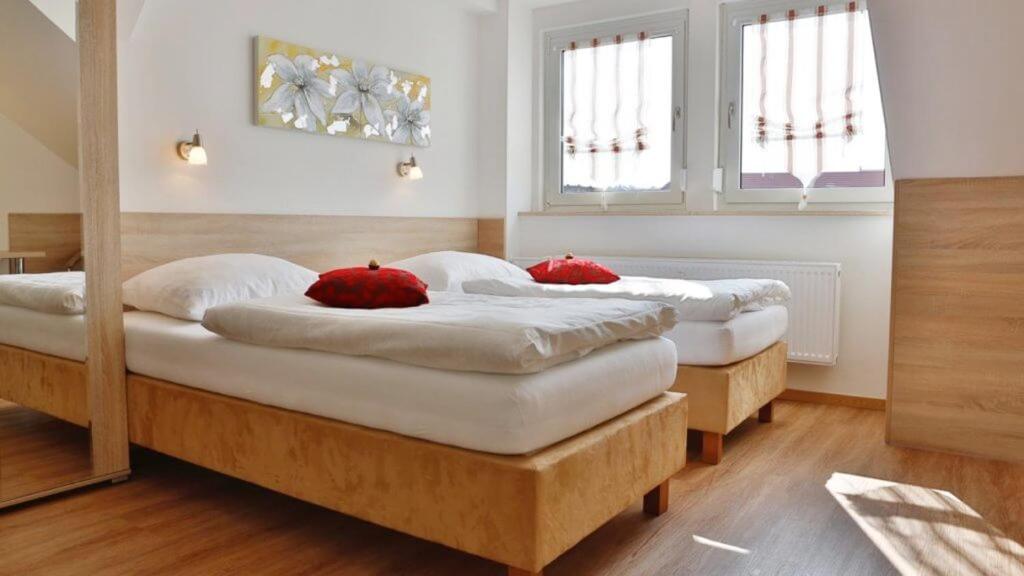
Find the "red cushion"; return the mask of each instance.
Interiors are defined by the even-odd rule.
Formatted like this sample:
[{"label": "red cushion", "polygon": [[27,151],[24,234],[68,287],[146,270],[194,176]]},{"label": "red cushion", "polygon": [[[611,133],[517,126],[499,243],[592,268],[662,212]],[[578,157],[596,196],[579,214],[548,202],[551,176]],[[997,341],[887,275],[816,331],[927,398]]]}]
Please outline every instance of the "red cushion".
[{"label": "red cushion", "polygon": [[606,267],[593,261],[575,258],[570,254],[563,259],[551,259],[532,266],[527,270],[538,283],[578,285],[583,284],[609,284],[617,281],[621,278]]},{"label": "red cushion", "polygon": [[368,309],[413,307],[428,303],[427,290],[428,286],[412,273],[400,269],[381,268],[373,261],[370,267],[344,268],[321,274],[320,279],[307,290],[306,296],[331,307]]}]

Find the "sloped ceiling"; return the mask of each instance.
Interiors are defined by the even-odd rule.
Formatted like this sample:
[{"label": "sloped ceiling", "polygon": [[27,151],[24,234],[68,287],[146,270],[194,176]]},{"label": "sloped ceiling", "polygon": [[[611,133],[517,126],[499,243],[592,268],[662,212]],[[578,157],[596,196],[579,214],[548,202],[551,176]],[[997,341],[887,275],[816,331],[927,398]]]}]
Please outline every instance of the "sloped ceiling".
[{"label": "sloped ceiling", "polygon": [[35,7],[46,16],[68,36],[73,42],[76,38],[76,4],[75,0],[31,0]]},{"label": "sloped ceiling", "polygon": [[77,115],[78,61],[77,44],[29,0],[3,0],[0,15],[0,73],[4,79],[0,84],[0,113],[15,123],[71,166],[77,166]]}]

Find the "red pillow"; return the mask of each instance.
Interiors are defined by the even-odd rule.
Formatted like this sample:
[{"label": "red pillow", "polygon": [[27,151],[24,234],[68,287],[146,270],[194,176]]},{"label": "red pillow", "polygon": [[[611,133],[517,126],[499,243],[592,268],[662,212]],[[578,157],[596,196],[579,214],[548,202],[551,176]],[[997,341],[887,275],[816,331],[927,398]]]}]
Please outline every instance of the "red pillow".
[{"label": "red pillow", "polygon": [[368,309],[413,307],[428,303],[427,290],[428,286],[412,273],[403,270],[388,268],[381,268],[376,261],[371,261],[369,267],[347,268],[321,274],[319,280],[307,290],[306,296],[331,307]]},{"label": "red pillow", "polygon": [[563,259],[551,259],[526,269],[538,283],[577,285],[582,284],[609,284],[617,281],[621,278],[605,266],[589,260],[576,258],[570,253]]}]

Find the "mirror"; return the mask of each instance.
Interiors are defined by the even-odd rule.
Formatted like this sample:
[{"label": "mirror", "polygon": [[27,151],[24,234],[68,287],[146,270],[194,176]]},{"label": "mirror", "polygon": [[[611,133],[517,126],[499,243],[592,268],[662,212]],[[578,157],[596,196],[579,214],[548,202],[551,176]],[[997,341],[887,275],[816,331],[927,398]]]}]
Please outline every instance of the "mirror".
[{"label": "mirror", "polygon": [[[0,7],[0,75],[18,81],[0,83],[0,508],[90,483],[108,471],[98,470],[94,459],[97,430],[110,430],[95,415],[90,401],[105,382],[92,382],[86,334],[94,322],[86,303],[82,182],[82,163],[95,162],[79,153],[80,115],[93,114],[83,104],[80,92],[88,88],[80,82],[80,69],[87,61],[78,51],[87,49],[77,30],[76,1],[5,0]],[[82,6],[96,4],[91,0],[82,0]],[[82,133],[94,127],[84,124]]]}]

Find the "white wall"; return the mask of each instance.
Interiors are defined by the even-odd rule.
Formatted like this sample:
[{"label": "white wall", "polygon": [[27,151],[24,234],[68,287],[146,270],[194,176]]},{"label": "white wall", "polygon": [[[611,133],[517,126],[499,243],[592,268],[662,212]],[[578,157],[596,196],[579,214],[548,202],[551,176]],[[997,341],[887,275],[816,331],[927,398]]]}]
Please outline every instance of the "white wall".
[{"label": "white wall", "polygon": [[[844,266],[839,365],[834,369],[791,364],[789,387],[837,394],[881,398],[886,394],[892,227],[890,216],[631,216],[571,216],[561,217],[519,217],[519,245],[515,255],[536,256],[559,254],[570,248],[580,253],[615,255],[817,261],[838,262]],[[710,176],[716,164],[718,0],[637,0],[626,3],[613,0],[593,0],[534,10],[534,120],[532,124],[535,146],[539,147],[541,71],[539,61],[543,30],[667,9],[689,8],[688,169],[687,208],[698,212],[715,208]],[[534,208],[539,207],[539,172],[535,170],[532,190],[515,190],[509,194],[530,196]]]},{"label": "white wall", "polygon": [[8,249],[8,212],[35,212],[70,213],[79,212],[78,171],[23,129],[0,113],[0,250]]},{"label": "white wall", "polygon": [[898,179],[938,177],[1005,176],[1024,175],[1024,155],[1021,144],[1024,133],[1024,115],[1020,114],[1024,96],[1024,75],[1020,74],[1020,58],[1024,51],[1024,36],[1019,29],[1024,17],[1024,3],[1019,0],[981,0],[965,3],[960,0],[890,0],[871,3],[872,21],[880,67],[883,96],[892,147],[893,167]]},{"label": "white wall", "polygon": [[508,56],[509,29],[508,12],[508,0],[502,0],[495,11],[483,14],[479,18],[480,35],[479,52],[479,71],[480,93],[476,103],[477,115],[478,146],[485,152],[478,157],[478,181],[479,215],[483,217],[499,218],[504,216],[506,209],[508,135],[507,120],[509,99]]},{"label": "white wall", "polygon": [[[146,2],[131,34],[122,39],[119,64],[120,150],[122,208],[128,211],[354,214],[408,216],[476,216],[478,212],[478,164],[483,153],[477,142],[477,107],[480,95],[478,56],[479,19],[460,2],[425,2],[417,0],[304,0],[298,3],[261,0],[179,0]],[[258,33],[431,76],[433,147],[426,149],[257,127],[253,122],[253,37]],[[201,130],[211,163],[205,167],[190,167],[175,156],[175,142],[189,138],[196,127]],[[413,183],[396,177],[394,166],[415,151],[426,178]]]}]

